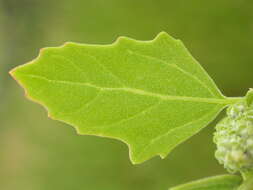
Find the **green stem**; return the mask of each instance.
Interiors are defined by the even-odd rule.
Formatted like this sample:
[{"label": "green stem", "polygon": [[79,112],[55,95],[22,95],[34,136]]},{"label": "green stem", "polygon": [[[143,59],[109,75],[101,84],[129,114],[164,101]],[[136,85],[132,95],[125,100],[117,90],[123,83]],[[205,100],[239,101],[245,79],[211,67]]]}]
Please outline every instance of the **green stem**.
[{"label": "green stem", "polygon": [[251,172],[245,172],[247,173],[242,173],[242,174],[244,181],[240,187],[239,186],[238,190],[253,190],[253,173]]},{"label": "green stem", "polygon": [[253,172],[251,171],[249,172],[241,172],[241,176],[242,175],[244,181],[248,180],[248,179],[253,177]]},{"label": "green stem", "polygon": [[233,104],[243,100],[245,98],[243,97],[227,97],[228,102],[229,104]]}]

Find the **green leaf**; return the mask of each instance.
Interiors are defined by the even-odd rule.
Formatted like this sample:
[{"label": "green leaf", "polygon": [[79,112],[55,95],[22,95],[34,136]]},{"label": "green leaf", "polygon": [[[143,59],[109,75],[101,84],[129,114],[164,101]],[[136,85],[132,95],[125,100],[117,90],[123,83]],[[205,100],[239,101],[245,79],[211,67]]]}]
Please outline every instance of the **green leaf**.
[{"label": "green leaf", "polygon": [[123,141],[129,146],[132,163],[140,163],[158,154],[163,158],[177,145],[196,133],[214,119],[219,112],[227,105],[236,102],[238,99],[227,98],[222,95],[208,75],[192,57],[181,42],[162,32],[153,41],[139,41],[124,37],[119,38],[113,45],[85,45],[73,43],[68,43],[61,47],[43,49],[38,58],[31,62],[15,69],[11,73],[25,89],[27,94],[30,98],[46,107],[51,118],[65,122],[75,127],[79,134],[94,135],[113,138]]},{"label": "green leaf", "polygon": [[239,187],[242,182],[242,181],[241,177],[233,175],[221,175],[223,176],[219,176],[211,177],[199,180],[185,184],[172,188],[168,189],[171,190],[235,190]]},{"label": "green leaf", "polygon": [[246,101],[249,107],[253,102],[253,89],[250,89],[247,94],[246,97]]}]

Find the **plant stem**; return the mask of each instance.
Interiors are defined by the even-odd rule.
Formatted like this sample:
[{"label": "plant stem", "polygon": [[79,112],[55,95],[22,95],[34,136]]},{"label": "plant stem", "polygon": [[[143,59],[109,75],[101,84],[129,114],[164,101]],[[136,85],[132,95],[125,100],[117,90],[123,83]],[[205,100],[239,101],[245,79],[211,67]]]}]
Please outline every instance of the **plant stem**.
[{"label": "plant stem", "polygon": [[243,100],[245,98],[243,97],[227,97],[228,102],[231,104],[233,104]]},{"label": "plant stem", "polygon": [[242,173],[242,174],[244,181],[240,187],[239,186],[238,190],[253,190],[253,173],[249,172],[245,173]]},{"label": "plant stem", "polygon": [[253,172],[241,172],[241,174],[243,178],[244,181],[248,180],[248,179],[253,177]]}]

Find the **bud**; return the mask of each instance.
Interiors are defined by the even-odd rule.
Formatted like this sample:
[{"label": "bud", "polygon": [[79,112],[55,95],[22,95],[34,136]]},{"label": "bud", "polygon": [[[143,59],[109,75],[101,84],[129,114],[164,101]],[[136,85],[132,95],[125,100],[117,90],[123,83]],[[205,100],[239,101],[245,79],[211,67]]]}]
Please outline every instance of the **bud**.
[{"label": "bud", "polygon": [[221,165],[222,163],[229,172],[234,173],[239,171],[242,172],[253,170],[253,105],[249,106],[244,102],[240,102],[230,106],[227,110],[227,116],[223,120],[218,123],[216,127],[216,131],[214,134],[214,141],[217,146],[217,151],[216,149],[215,156]]}]

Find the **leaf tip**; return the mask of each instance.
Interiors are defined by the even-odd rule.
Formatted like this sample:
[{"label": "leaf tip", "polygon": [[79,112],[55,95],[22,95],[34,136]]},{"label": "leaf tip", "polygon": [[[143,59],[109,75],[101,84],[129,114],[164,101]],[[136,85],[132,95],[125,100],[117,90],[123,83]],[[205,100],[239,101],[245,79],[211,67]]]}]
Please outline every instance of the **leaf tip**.
[{"label": "leaf tip", "polygon": [[133,165],[138,165],[143,163],[144,162],[146,161],[144,160],[140,160],[133,158],[130,156],[130,160]]},{"label": "leaf tip", "polygon": [[15,78],[14,73],[15,73],[15,69],[17,68],[14,68],[9,71],[9,75],[13,78]]},{"label": "leaf tip", "polygon": [[166,32],[165,31],[161,31],[155,38],[154,40],[161,39],[166,39],[173,40],[177,40],[175,39],[170,35]]},{"label": "leaf tip", "polygon": [[141,163],[135,160],[131,159],[131,158],[130,156],[130,160],[133,165],[137,165]]},{"label": "leaf tip", "polygon": [[165,159],[167,155],[163,155],[161,154],[159,155],[161,159]]},{"label": "leaf tip", "polygon": [[62,45],[58,47],[61,48],[63,48],[67,46],[73,46],[79,43],[70,42],[66,42]]},{"label": "leaf tip", "polygon": [[40,49],[39,50],[39,54],[40,54],[44,51],[45,51],[46,48],[42,48]]},{"label": "leaf tip", "polygon": [[115,41],[113,44],[115,44],[115,45],[127,40],[128,38],[124,36],[119,36]]},{"label": "leaf tip", "polygon": [[[17,74],[18,69],[23,65],[19,66],[18,66],[14,68],[9,71],[9,75],[16,81],[18,82],[16,83],[19,83],[20,85],[20,83],[17,77],[18,77]],[[21,86],[22,86],[22,85],[21,84]]]},{"label": "leaf tip", "polygon": [[169,34],[167,32],[163,31],[162,30],[159,34],[158,32],[158,36],[169,36]]}]

